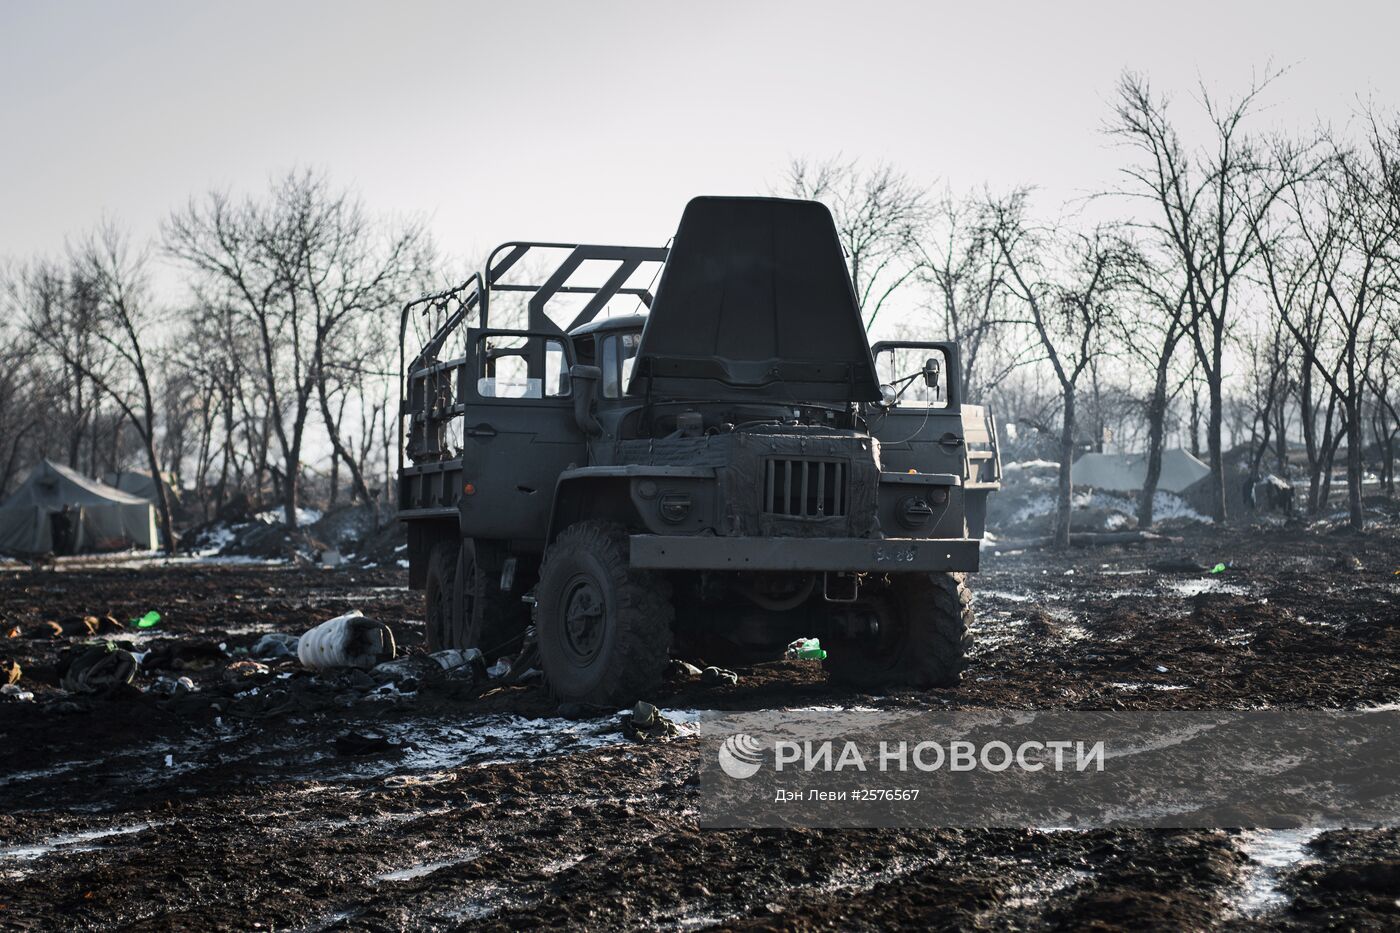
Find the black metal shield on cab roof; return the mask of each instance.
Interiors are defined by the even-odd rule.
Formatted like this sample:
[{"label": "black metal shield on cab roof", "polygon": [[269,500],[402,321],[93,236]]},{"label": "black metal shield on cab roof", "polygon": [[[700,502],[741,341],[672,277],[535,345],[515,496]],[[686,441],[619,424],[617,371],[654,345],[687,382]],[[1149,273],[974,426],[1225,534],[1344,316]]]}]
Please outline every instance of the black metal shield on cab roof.
[{"label": "black metal shield on cab roof", "polygon": [[651,306],[628,391],[658,398],[834,402],[878,399],[879,393],[861,315],[830,212],[819,202],[768,198],[698,197],[689,202],[683,214]]}]

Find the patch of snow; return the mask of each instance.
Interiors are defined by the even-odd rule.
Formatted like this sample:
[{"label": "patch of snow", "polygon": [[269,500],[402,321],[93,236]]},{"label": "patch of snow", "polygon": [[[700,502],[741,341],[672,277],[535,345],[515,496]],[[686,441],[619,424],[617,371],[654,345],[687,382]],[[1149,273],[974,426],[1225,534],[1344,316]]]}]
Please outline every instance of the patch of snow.
[{"label": "patch of snow", "polygon": [[[297,507],[296,511],[297,523],[299,527],[306,527],[319,521],[323,516],[323,512],[317,509]],[[285,524],[285,509],[277,508],[258,513],[254,518],[270,524]]]}]

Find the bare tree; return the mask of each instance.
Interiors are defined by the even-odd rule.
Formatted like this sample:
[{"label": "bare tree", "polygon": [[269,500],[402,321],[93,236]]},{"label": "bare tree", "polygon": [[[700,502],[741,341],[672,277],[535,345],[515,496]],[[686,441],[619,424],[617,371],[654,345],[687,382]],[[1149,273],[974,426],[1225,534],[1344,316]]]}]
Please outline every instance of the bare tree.
[{"label": "bare tree", "polygon": [[[334,376],[348,365],[343,352],[355,342],[356,328],[370,326],[389,330],[388,313],[412,290],[431,252],[426,233],[418,222],[389,226],[371,219],[351,190],[333,188],[325,178],[312,172],[292,172],[276,183],[265,200],[234,201],[218,191],[174,214],[164,230],[167,251],[197,273],[197,297],[206,304],[226,310],[239,339],[250,338],[257,352],[245,363],[263,403],[263,435],[276,438],[281,464],[256,466],[272,475],[289,527],[296,524],[303,451],[313,405],[320,415],[336,455],[348,464],[356,490],[368,496],[359,463],[342,439],[330,396],[340,390]],[[258,398],[242,391],[238,400],[248,417]]]},{"label": "bare tree", "polygon": [[1199,97],[1213,134],[1208,146],[1189,154],[1169,117],[1167,100],[1153,94],[1144,76],[1126,72],[1120,80],[1114,117],[1107,130],[1137,152],[1137,160],[1122,169],[1128,183],[1121,193],[1147,202],[1151,207],[1142,225],[1172,257],[1184,276],[1190,334],[1208,394],[1207,444],[1212,480],[1211,513],[1218,522],[1226,519],[1223,449],[1225,346],[1234,321],[1245,272],[1258,254],[1257,230],[1250,219],[1265,211],[1294,179],[1274,162],[1244,127],[1263,91],[1277,73],[1270,72],[1235,101],[1221,101],[1202,86]]},{"label": "bare tree", "polygon": [[1062,398],[1059,483],[1054,541],[1061,546],[1069,545],[1072,498],[1072,465],[1074,459],[1078,386],[1080,379],[1103,349],[1103,338],[1113,314],[1112,296],[1121,273],[1123,250],[1121,243],[1101,228],[1088,233],[1056,236],[1030,225],[1026,217],[1027,191],[1019,191],[1002,200],[990,199],[985,208],[984,229],[1000,250],[1007,272],[1005,287],[1030,315],[1026,323],[1032,327],[1059,386]]},{"label": "bare tree", "polygon": [[853,284],[869,331],[890,298],[917,275],[920,265],[920,241],[931,216],[926,190],[886,163],[865,172],[857,162],[834,159],[815,164],[799,159],[790,164],[786,186],[790,195],[822,201],[831,209],[850,267]]},{"label": "bare tree", "polygon": [[[169,496],[158,452],[156,374],[152,368],[152,334],[162,323],[161,313],[150,299],[146,271],[148,257],[145,251],[132,251],[125,237],[113,224],[106,223],[71,252],[67,295],[56,295],[50,291],[51,277],[41,272],[19,298],[31,337],[77,376],[115,404],[125,422],[137,431],[155,488],[164,547],[171,554],[176,548]],[[71,336],[80,329],[85,339],[76,342]]]}]

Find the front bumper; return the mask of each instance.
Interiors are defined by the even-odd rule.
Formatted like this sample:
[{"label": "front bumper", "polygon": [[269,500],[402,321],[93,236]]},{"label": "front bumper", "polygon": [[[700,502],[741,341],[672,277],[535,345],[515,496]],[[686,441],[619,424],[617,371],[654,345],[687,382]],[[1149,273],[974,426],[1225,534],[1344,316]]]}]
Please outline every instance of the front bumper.
[{"label": "front bumper", "polygon": [[763,571],[941,572],[975,572],[979,566],[979,541],[974,539],[734,537],[637,534],[630,536],[631,565],[643,569]]}]

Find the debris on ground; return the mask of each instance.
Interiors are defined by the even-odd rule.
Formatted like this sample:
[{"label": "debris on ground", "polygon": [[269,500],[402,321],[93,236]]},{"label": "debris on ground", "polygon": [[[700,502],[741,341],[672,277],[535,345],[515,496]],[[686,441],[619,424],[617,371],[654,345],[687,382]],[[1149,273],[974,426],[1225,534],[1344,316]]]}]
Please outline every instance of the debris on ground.
[{"label": "debris on ground", "polygon": [[22,672],[20,664],[12,659],[7,657],[0,657],[0,683],[7,684],[16,684],[20,680]]},{"label": "debris on ground", "polygon": [[106,693],[132,682],[139,665],[132,653],[110,642],[86,646],[70,652],[66,665],[60,676],[60,685],[69,692],[89,694]]},{"label": "debris on ground", "polygon": [[274,632],[262,636],[250,649],[250,656],[260,660],[278,660],[284,658],[297,658],[297,649],[300,637],[278,632]]},{"label": "debris on ground", "polygon": [[34,694],[30,691],[26,690],[13,683],[8,683],[0,686],[0,696],[12,701],[34,701]]},{"label": "debris on ground", "polygon": [[701,684],[707,686],[730,685],[737,685],[740,676],[734,671],[714,666],[705,668],[701,673]]},{"label": "debris on ground", "polygon": [[798,660],[826,660],[827,652],[822,649],[819,638],[798,638],[790,643],[786,648],[784,654],[786,658]]},{"label": "debris on ground", "polygon": [[157,611],[152,610],[147,612],[138,618],[134,618],[130,620],[130,625],[134,628],[143,630],[152,628],[158,625],[161,620],[161,614]]},{"label": "debris on ground", "polygon": [[271,674],[271,670],[268,665],[251,659],[242,659],[230,663],[225,669],[223,675],[224,679],[232,682],[236,682],[251,677],[266,676]]},{"label": "debris on ground", "polygon": [[418,688],[419,684],[453,681],[458,693],[469,691],[483,681],[486,673],[481,652],[477,648],[465,649],[447,649],[429,654],[412,654],[379,664],[370,673],[381,682],[396,684],[400,690],[410,691]]},{"label": "debris on ground", "polygon": [[366,670],[395,657],[396,651],[393,633],[386,624],[365,617],[357,610],[321,623],[304,634],[298,641],[297,654],[302,665],[313,670],[350,667]]},{"label": "debris on ground", "polygon": [[336,738],[333,744],[338,755],[349,757],[361,757],[388,754],[402,754],[405,750],[404,746],[395,744],[386,737],[377,735],[350,732]]},{"label": "debris on ground", "polygon": [[667,718],[653,705],[644,701],[638,701],[631,711],[623,712],[620,717],[622,732],[628,739],[641,742],[662,740],[680,735],[680,731],[676,724]]},{"label": "debris on ground", "polygon": [[702,669],[681,659],[671,659],[666,671],[666,678],[679,680],[696,678],[702,675]]}]

